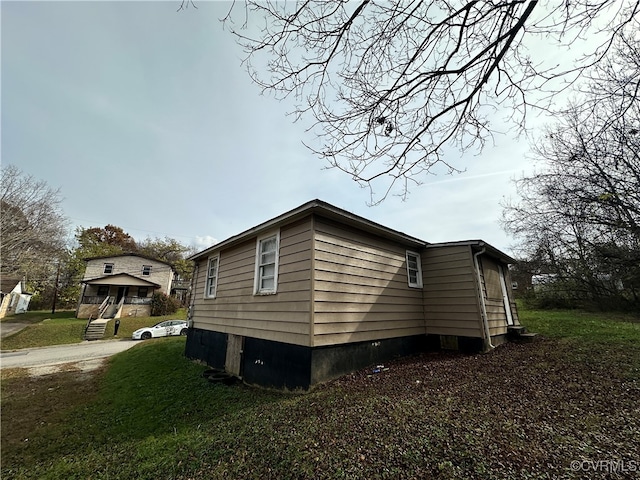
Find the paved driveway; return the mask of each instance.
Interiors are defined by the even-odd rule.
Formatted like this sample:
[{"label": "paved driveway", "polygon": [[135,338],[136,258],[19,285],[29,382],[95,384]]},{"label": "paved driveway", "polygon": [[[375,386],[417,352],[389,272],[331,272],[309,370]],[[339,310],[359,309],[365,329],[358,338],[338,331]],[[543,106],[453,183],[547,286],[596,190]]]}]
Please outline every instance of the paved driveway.
[{"label": "paved driveway", "polygon": [[17,332],[29,325],[28,323],[10,322],[0,322],[0,338],[4,338]]},{"label": "paved driveway", "polygon": [[0,352],[0,368],[19,368],[40,369],[36,373],[52,373],[60,369],[55,367],[71,363],[76,363],[77,369],[86,370],[98,367],[105,358],[130,348],[138,343],[132,340],[87,341],[77,344],[34,348]]}]

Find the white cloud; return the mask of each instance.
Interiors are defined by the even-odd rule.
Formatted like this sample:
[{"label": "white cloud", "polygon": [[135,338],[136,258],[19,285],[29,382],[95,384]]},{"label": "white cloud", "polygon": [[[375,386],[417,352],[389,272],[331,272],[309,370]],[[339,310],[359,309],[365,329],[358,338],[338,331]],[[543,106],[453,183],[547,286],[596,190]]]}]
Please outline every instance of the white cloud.
[{"label": "white cloud", "polygon": [[191,244],[191,246],[195,247],[198,251],[204,250],[220,242],[215,237],[208,235],[204,236],[195,236]]}]

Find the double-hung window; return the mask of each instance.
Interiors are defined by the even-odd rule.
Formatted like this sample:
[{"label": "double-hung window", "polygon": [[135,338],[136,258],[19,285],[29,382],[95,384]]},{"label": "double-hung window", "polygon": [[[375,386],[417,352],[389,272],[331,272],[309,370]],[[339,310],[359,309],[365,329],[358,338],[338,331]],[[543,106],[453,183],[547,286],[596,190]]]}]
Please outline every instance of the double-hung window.
[{"label": "double-hung window", "polygon": [[419,253],[408,251],[406,253],[406,259],[408,280],[408,284],[410,287],[421,288],[423,286],[422,282],[421,261]]},{"label": "double-hung window", "polygon": [[279,234],[278,233],[264,237],[258,239],[256,257],[255,290],[255,294],[271,294],[276,293],[277,287],[278,262],[279,250]]},{"label": "double-hung window", "polygon": [[219,256],[209,257],[207,271],[206,285],[205,290],[205,296],[208,298],[215,298],[216,294],[218,274],[219,260]]},{"label": "double-hung window", "polygon": [[151,274],[151,272],[152,266],[148,265],[143,265],[142,268],[142,275],[145,276],[150,276]]},{"label": "double-hung window", "polygon": [[103,273],[106,274],[112,274],[113,272],[114,264],[112,263],[105,263]]}]

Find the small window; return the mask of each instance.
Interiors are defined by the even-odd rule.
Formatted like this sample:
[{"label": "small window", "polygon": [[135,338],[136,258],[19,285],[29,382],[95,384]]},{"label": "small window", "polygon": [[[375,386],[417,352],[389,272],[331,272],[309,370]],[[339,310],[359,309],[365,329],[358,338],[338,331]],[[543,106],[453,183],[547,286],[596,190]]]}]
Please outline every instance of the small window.
[{"label": "small window", "polygon": [[271,294],[276,293],[277,289],[278,258],[279,242],[279,234],[275,234],[258,240],[256,257],[255,294]]},{"label": "small window", "polygon": [[113,273],[113,269],[114,265],[113,263],[105,263],[103,273],[105,274],[109,274]]},{"label": "small window", "polygon": [[149,295],[148,294],[149,287],[138,287],[138,297],[145,298]]},{"label": "small window", "polygon": [[149,265],[143,265],[142,268],[142,275],[145,276],[149,276],[151,273],[151,268],[153,268]]},{"label": "small window", "polygon": [[210,298],[215,298],[216,294],[218,273],[219,259],[219,255],[214,257],[210,257],[208,261],[207,274],[205,293],[205,297]]},{"label": "small window", "polygon": [[414,252],[407,251],[406,254],[408,282],[409,287],[422,288],[422,281],[421,262],[420,255]]}]

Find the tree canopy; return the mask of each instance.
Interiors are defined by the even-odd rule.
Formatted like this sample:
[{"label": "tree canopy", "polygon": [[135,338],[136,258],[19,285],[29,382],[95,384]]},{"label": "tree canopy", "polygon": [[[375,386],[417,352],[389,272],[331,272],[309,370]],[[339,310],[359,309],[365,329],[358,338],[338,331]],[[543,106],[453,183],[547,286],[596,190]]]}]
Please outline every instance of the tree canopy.
[{"label": "tree canopy", "polygon": [[195,252],[195,248],[186,246],[174,239],[167,237],[163,239],[159,238],[148,238],[139,243],[139,253],[164,261],[171,264],[179,277],[184,280],[190,280],[193,272],[193,262],[185,259]]},{"label": "tree canopy", "polygon": [[13,165],[2,166],[0,181],[0,194],[1,270],[2,274],[18,274],[30,276],[42,276],[44,268],[52,265],[65,248],[68,222],[61,208],[62,197],[59,190],[49,186],[46,182],[27,175]]},{"label": "tree canopy", "polygon": [[89,227],[91,228],[78,227],[76,231],[76,239],[78,243],[78,251],[81,258],[115,255],[125,253],[134,253],[138,251],[138,247],[133,237],[132,237],[121,228],[110,224],[103,227]]},{"label": "tree canopy", "polygon": [[640,308],[640,44],[623,37],[616,45],[615,55],[600,63],[593,73],[583,101],[572,104],[547,132],[534,150],[540,166],[536,173],[516,180],[519,198],[504,207],[504,228],[519,239],[523,257],[538,260],[538,273],[552,273],[571,290],[572,295],[602,303],[603,299],[614,299],[620,307],[621,301]]},{"label": "tree canopy", "polygon": [[[321,146],[308,145],[317,155],[371,189],[372,202],[381,201],[396,187],[405,196],[411,183],[419,183],[427,173],[461,171],[459,161],[445,154],[445,147],[479,151],[501,125],[495,115],[506,117],[516,129],[523,130],[529,109],[550,109],[557,95],[610,55],[612,45],[619,37],[632,34],[637,38],[640,0],[568,0],[561,2],[540,2],[536,0],[451,1],[389,0],[334,1],[312,0],[289,2],[246,0],[244,10],[234,3],[224,21],[245,48],[247,69],[255,82],[278,98],[295,97],[295,117],[310,116],[314,122],[311,128],[321,136]],[[548,63],[549,47],[556,50],[573,48],[575,63]],[[536,48],[535,42],[544,38],[547,48]],[[262,27],[257,33],[253,27],[259,23]]]}]

